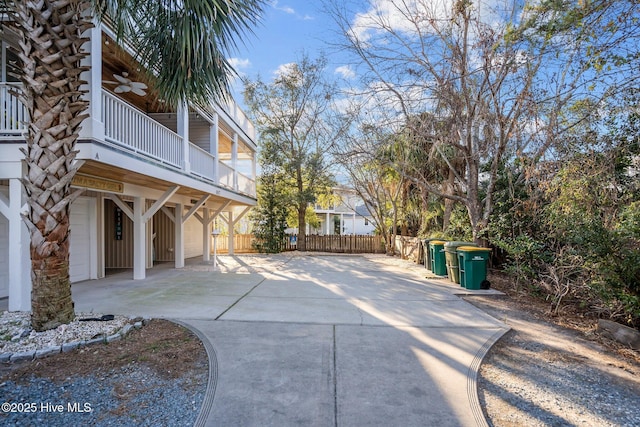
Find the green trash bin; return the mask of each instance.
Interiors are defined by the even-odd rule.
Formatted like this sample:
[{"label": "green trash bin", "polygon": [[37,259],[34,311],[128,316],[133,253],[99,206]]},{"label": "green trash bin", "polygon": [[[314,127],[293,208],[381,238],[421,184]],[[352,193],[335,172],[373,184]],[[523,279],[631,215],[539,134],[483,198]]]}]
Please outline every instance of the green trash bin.
[{"label": "green trash bin", "polygon": [[459,266],[460,285],[467,289],[474,290],[483,289],[489,289],[486,282],[487,272],[487,267],[491,249],[485,248],[467,246],[457,247]]},{"label": "green trash bin", "polygon": [[431,255],[430,244],[428,244],[432,241],[441,240],[439,239],[433,238],[423,239],[424,255],[424,260],[425,268],[429,270],[432,270],[432,259]]},{"label": "green trash bin", "polygon": [[457,248],[464,246],[477,247],[477,244],[471,242],[455,241],[450,242],[446,242],[444,245],[445,257],[446,262],[447,274],[450,280],[455,283],[460,284],[458,260]]},{"label": "green trash bin", "polygon": [[446,265],[446,261],[445,257],[444,248],[445,241],[433,240],[429,244],[431,255],[431,263],[432,267],[431,270],[435,275],[442,276],[446,276],[447,272]]}]

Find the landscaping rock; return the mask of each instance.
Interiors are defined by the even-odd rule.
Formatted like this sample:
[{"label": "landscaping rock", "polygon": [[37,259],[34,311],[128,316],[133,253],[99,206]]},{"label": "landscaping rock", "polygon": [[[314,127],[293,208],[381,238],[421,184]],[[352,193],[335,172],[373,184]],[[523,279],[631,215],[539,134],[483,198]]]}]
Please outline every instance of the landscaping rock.
[{"label": "landscaping rock", "polygon": [[626,345],[635,350],[640,350],[640,331],[612,321],[603,319],[598,319],[598,330],[602,335]]}]

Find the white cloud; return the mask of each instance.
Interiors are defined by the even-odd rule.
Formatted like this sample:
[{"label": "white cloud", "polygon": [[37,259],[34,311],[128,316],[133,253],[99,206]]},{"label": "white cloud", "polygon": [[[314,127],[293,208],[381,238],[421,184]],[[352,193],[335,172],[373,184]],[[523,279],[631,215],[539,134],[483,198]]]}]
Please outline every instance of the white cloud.
[{"label": "white cloud", "polygon": [[422,20],[440,19],[446,16],[447,12],[451,7],[452,0],[433,1],[429,0],[407,0],[403,1],[391,0],[372,0],[368,12],[357,14],[352,25],[352,36],[363,42],[368,41],[376,33],[384,28],[388,31],[399,32],[407,34],[416,34],[420,28],[415,26],[427,26],[426,22],[421,24]]},{"label": "white cloud", "polygon": [[297,65],[295,62],[290,62],[292,63],[288,63],[282,64],[275,70],[273,74],[277,77],[285,75],[290,75],[295,72]]},{"label": "white cloud", "polygon": [[[376,33],[385,32],[396,32],[416,36],[421,33],[433,33],[433,26],[440,26],[439,22],[446,22],[452,18],[453,5],[456,0],[371,0],[369,11],[356,14],[352,22],[350,36],[362,42],[368,42]],[[502,23],[504,20],[499,11],[506,8],[497,6],[505,0],[473,0],[473,8],[482,22],[489,23]]]},{"label": "white cloud", "polygon": [[288,14],[296,14],[295,10],[292,7],[288,6],[279,6],[279,2],[276,0],[272,2],[272,7],[277,10],[284,12]]},{"label": "white cloud", "polygon": [[356,75],[354,71],[350,66],[346,65],[339,67],[335,69],[335,73],[341,75],[343,78],[347,79],[351,79],[355,77]]},{"label": "white cloud", "polygon": [[236,72],[238,76],[231,76],[230,84],[232,93],[238,94],[242,93],[243,87],[242,78],[246,76],[245,70],[249,69],[252,65],[249,59],[237,58],[229,58],[228,61],[233,68]]},{"label": "white cloud", "polygon": [[252,65],[249,59],[239,58],[229,58],[229,62],[232,67],[237,71],[239,71],[245,69],[251,68]]},{"label": "white cloud", "polygon": [[296,19],[305,21],[314,20],[316,18],[308,14],[303,15],[297,12],[293,7],[286,5],[281,6],[277,0],[275,0],[270,4],[274,9],[285,13],[290,15],[294,15]]}]

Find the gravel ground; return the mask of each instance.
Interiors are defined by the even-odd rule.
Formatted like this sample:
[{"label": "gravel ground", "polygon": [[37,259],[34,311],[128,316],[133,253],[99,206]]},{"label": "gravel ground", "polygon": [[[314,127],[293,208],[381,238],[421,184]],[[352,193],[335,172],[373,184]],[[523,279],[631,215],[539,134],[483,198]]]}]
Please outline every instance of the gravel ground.
[{"label": "gravel ground", "polygon": [[11,381],[3,383],[0,387],[3,402],[10,402],[9,412],[4,409],[0,412],[0,426],[33,426],[64,427],[78,425],[111,426],[192,426],[197,418],[204,395],[202,386],[197,394],[185,393],[185,389],[190,388],[193,381],[206,384],[206,374],[200,378],[184,379],[163,379],[146,366],[128,366],[111,372],[106,376],[91,376],[75,377],[59,382],[44,378],[31,377],[24,384],[17,384]]},{"label": "gravel ground", "polygon": [[[102,343],[88,345],[69,352],[60,353],[34,360],[0,364],[0,426],[171,426],[193,426],[200,412],[208,384],[208,361],[204,347],[196,336],[181,326],[162,320],[150,320],[140,329],[134,329],[123,339],[106,344]],[[109,329],[108,322],[82,322],[73,329],[78,336],[103,328]],[[50,331],[45,337],[59,339],[63,333]],[[28,347],[32,342],[24,342]]]},{"label": "gravel ground", "polygon": [[638,353],[622,348],[597,336],[593,330],[576,330],[554,325],[522,305],[507,298],[485,297],[465,297],[468,301],[507,323],[512,328],[491,350],[481,365],[478,382],[479,399],[490,425],[495,427],[518,426],[536,427],[541,426],[640,426],[640,366]]}]

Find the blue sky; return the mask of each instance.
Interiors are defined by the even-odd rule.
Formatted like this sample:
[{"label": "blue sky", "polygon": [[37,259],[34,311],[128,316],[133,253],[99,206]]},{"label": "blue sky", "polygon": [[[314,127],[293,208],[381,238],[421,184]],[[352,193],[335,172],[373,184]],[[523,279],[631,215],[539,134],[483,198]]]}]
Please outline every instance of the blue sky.
[{"label": "blue sky", "polygon": [[[306,0],[275,0],[268,3],[265,8],[261,25],[255,29],[255,35],[247,37],[246,45],[240,44],[238,50],[231,59],[233,65],[240,74],[252,79],[259,75],[265,81],[269,81],[281,65],[297,61],[303,52],[308,53],[311,58],[315,58],[321,50],[326,53],[332,68],[326,71],[333,73],[342,65],[339,61],[338,57],[326,41],[336,37],[333,20],[322,11],[322,2]],[[241,85],[237,85],[235,95],[238,103],[242,104],[241,93]]]}]

